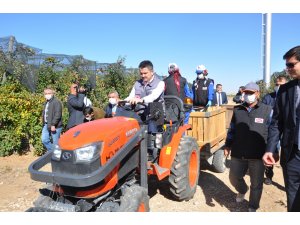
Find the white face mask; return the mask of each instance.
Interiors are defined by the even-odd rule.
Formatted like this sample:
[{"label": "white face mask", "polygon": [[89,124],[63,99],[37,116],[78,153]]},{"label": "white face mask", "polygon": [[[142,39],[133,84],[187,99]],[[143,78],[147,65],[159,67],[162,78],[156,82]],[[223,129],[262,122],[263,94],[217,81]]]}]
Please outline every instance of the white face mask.
[{"label": "white face mask", "polygon": [[113,98],[109,98],[109,103],[112,105],[116,105],[117,103],[117,99]]},{"label": "white face mask", "polygon": [[255,93],[251,95],[247,94],[244,95],[244,101],[248,103],[249,104],[251,104],[255,102],[256,101],[256,97]]},{"label": "white face mask", "polygon": [[44,96],[46,100],[50,100],[51,99],[53,95],[51,94],[45,94]]},{"label": "white face mask", "polygon": [[91,121],[92,117],[86,117],[84,118],[88,121]]},{"label": "white face mask", "polygon": [[203,74],[199,74],[198,77],[199,79],[203,79],[204,77],[204,75]]}]

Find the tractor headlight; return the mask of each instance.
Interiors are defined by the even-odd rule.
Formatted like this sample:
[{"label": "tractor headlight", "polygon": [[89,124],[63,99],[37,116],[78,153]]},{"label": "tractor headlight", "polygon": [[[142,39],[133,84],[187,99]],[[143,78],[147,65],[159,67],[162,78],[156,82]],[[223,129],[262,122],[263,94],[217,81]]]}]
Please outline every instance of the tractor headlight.
[{"label": "tractor headlight", "polygon": [[81,162],[89,162],[94,160],[95,159],[99,157],[99,153],[101,149],[101,143],[93,143],[95,144],[91,144],[91,145],[76,149],[74,152],[75,154],[75,161],[76,163]]},{"label": "tractor headlight", "polygon": [[55,145],[53,149],[53,151],[52,158],[56,160],[60,160],[61,154],[62,154],[62,150],[60,149],[58,145]]}]

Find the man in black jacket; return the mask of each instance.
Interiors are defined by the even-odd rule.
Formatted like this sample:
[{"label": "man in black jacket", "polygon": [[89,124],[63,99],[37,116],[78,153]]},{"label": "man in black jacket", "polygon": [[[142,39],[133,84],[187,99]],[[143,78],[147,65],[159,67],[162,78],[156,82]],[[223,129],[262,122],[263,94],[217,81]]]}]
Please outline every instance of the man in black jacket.
[{"label": "man in black jacket", "polygon": [[85,89],[84,87],[78,87],[78,84],[74,83],[71,85],[70,92],[70,93],[67,100],[67,106],[69,114],[69,118],[68,120],[67,127],[65,128],[69,129],[75,126],[84,122],[84,116],[83,111],[85,107],[84,102],[85,93],[84,95]]},{"label": "man in black jacket", "polygon": [[[54,91],[52,88],[48,87],[44,89],[44,96],[46,100],[44,104],[42,115],[43,124],[42,135],[42,142],[48,151],[52,150],[53,145],[57,145],[58,144],[58,140],[60,136],[62,128],[62,104],[54,95]],[[52,138],[52,144],[50,139],[50,138]]]},{"label": "man in black jacket", "polygon": [[216,91],[214,95],[213,101],[213,105],[215,105],[220,106],[224,104],[228,104],[228,101],[226,93],[222,91],[222,84],[217,84],[216,87]]},{"label": "man in black jacket", "polygon": [[108,94],[109,102],[105,108],[105,118],[109,118],[115,116],[116,114],[116,113],[118,106],[118,102],[120,101],[118,92],[116,91],[112,91]]},{"label": "man in black jacket", "polygon": [[243,92],[245,88],[244,86],[240,86],[239,89],[239,90],[235,96],[234,98],[233,96],[233,101],[238,104],[242,103],[243,101]]},{"label": "man in black jacket", "polygon": [[[263,100],[261,101],[265,104],[269,105],[273,108],[274,108],[276,99],[276,96],[280,86],[286,83],[287,79],[285,76],[280,75],[280,76],[277,77],[276,80],[274,91],[264,96]],[[267,185],[271,185],[272,183],[272,179],[274,175],[273,168],[273,166],[266,166],[265,172],[266,178],[264,182]],[[276,154],[279,154],[280,146],[280,142],[278,142]],[[279,157],[278,155],[277,157]]]},{"label": "man in black jacket", "polygon": [[295,79],[281,86],[278,92],[275,105],[271,123],[269,129],[268,143],[266,148],[266,152],[263,157],[264,165],[271,166],[276,163],[276,158],[274,158],[278,141],[280,140],[281,146],[281,150],[280,163],[282,167],[285,184],[285,187],[287,195],[287,211],[300,211],[300,133],[299,129],[300,113],[300,46],[296,46],[288,51],[283,57],[286,62],[287,73]]},{"label": "man in black jacket", "polygon": [[226,157],[231,151],[231,163],[229,177],[231,183],[238,192],[236,199],[236,202],[241,202],[244,200],[245,194],[249,189],[244,179],[248,169],[251,181],[249,203],[249,212],[254,212],[258,209],[262,193],[264,177],[264,172],[265,168],[262,159],[266,146],[268,131],[268,122],[270,118],[271,106],[265,105],[259,101],[259,86],[254,83],[248,83],[245,87],[244,103],[234,107],[233,115],[226,140],[224,153]]}]

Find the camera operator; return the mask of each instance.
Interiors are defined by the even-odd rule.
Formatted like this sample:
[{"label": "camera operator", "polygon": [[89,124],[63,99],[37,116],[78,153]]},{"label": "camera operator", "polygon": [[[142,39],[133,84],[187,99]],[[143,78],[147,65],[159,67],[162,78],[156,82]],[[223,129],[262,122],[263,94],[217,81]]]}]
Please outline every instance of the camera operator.
[{"label": "camera operator", "polygon": [[70,93],[67,100],[67,106],[69,114],[69,118],[68,120],[67,127],[65,128],[69,129],[79,124],[83,123],[84,119],[84,116],[83,111],[85,107],[84,101],[86,90],[84,87],[79,87],[78,83],[74,83],[71,85],[70,92]]}]

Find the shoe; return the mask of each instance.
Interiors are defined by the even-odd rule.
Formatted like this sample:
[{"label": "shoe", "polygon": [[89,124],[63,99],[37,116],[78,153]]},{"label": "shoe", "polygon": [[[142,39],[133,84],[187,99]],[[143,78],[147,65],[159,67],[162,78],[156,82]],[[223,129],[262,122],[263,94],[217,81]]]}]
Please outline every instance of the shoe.
[{"label": "shoe", "polygon": [[243,202],[243,201],[245,197],[245,195],[248,191],[249,189],[248,185],[247,188],[246,193],[244,194],[238,193],[236,197],[236,202],[238,203]]},{"label": "shoe", "polygon": [[243,202],[244,198],[245,198],[245,194],[238,193],[236,197],[236,202],[238,203]]},{"label": "shoe", "polygon": [[264,182],[266,185],[271,185],[272,183],[272,179],[270,178],[266,178]]},{"label": "shoe", "polygon": [[252,208],[248,208],[248,212],[256,212],[256,209]]}]

